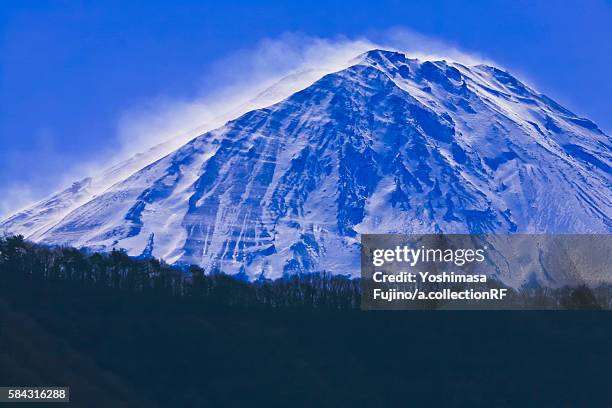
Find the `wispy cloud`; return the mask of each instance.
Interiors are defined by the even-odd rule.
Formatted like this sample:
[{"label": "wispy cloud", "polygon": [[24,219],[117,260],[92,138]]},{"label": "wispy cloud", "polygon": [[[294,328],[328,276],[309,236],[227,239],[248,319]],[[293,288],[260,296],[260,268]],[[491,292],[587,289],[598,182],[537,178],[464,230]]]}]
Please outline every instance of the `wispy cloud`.
[{"label": "wispy cloud", "polygon": [[464,50],[457,46],[446,41],[422,34],[404,27],[395,27],[379,33],[371,33],[372,40],[380,44],[382,48],[389,48],[406,53],[409,57],[424,60],[444,60],[462,63],[468,65],[486,64],[500,66],[484,56],[474,52]]},{"label": "wispy cloud", "polygon": [[[252,48],[238,50],[220,60],[212,62],[202,76],[200,83],[193,86],[199,88],[198,97],[188,100],[176,100],[168,99],[162,95],[151,99],[147,105],[135,107],[122,115],[119,122],[118,136],[122,144],[122,153],[129,154],[181,135],[189,136],[218,125],[229,117],[282,100],[292,93],[304,88],[326,73],[343,69],[351,58],[375,46],[366,39],[349,39],[345,38],[325,39],[292,33],[273,39],[265,39]],[[260,95],[290,74],[292,80],[274,88],[274,95]]]},{"label": "wispy cloud", "polygon": [[39,198],[37,193],[29,186],[25,185],[11,184],[13,185],[4,186],[1,191],[3,198],[0,202],[0,219],[11,214],[20,209],[32,203]]}]

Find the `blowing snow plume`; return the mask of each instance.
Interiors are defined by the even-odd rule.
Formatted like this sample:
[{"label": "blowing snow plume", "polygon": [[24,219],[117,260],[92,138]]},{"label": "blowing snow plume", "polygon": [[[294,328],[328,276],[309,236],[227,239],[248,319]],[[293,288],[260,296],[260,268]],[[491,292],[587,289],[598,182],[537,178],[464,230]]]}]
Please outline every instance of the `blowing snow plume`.
[{"label": "blowing snow plume", "polygon": [[223,59],[212,63],[202,75],[201,81],[194,86],[199,89],[197,98],[186,100],[171,99],[162,95],[154,97],[122,114],[118,121],[116,138],[117,149],[104,156],[104,162],[88,160],[78,163],[69,163],[54,159],[61,157],[61,151],[55,151],[45,156],[56,160],[45,167],[53,166],[57,181],[34,186],[12,185],[8,179],[4,189],[4,199],[0,205],[0,217],[32,206],[34,202],[51,192],[45,188],[70,185],[69,191],[79,190],[78,197],[59,203],[43,200],[34,205],[47,207],[49,216],[53,214],[60,218],[79,205],[104,191],[116,182],[173,151],[188,141],[229,121],[249,111],[271,105],[308,86],[325,74],[345,68],[351,58],[372,47],[368,40],[323,39],[297,34],[285,34],[279,38],[265,40],[252,48],[237,51]]},{"label": "blowing snow plume", "polygon": [[[403,28],[397,28],[369,35],[376,40],[364,38],[347,38],[323,39],[300,34],[285,34],[275,39],[264,40],[254,47],[237,51],[223,59],[210,64],[199,82],[194,85],[198,97],[184,100],[171,99],[161,95],[153,97],[123,113],[118,121],[117,134],[113,137],[118,148],[104,153],[104,161],[86,159],[82,162],[68,163],[61,159],[48,164],[57,175],[56,180],[29,186],[11,184],[11,180],[7,180],[4,189],[5,199],[0,206],[0,216],[9,214],[27,206],[61,186],[70,185],[75,179],[89,186],[79,203],[103,191],[122,178],[171,152],[191,139],[217,127],[249,111],[271,105],[308,86],[326,74],[346,68],[356,56],[370,49],[380,48],[403,51],[409,55],[423,59],[444,58],[469,63],[474,61],[485,62],[482,58],[460,51],[455,47]],[[44,156],[43,163],[62,156],[61,149]],[[62,212],[74,208],[72,204],[66,206]],[[115,166],[109,170],[109,162]]]}]

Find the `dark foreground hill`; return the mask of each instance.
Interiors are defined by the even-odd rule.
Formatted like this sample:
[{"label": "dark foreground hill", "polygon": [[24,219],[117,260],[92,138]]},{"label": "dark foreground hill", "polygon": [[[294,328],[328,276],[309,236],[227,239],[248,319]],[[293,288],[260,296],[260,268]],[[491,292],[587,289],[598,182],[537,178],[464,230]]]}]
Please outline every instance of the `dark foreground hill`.
[{"label": "dark foreground hill", "polygon": [[[363,312],[357,309],[358,290],[353,281],[309,278],[267,283],[249,284],[222,276],[198,277],[197,269],[189,283],[177,285],[187,275],[150,260],[134,260],[119,253],[106,256],[84,254],[71,249],[49,249],[11,238],[0,241],[0,378],[4,385],[71,385],[74,406],[162,406],[166,407],[235,406],[501,406],[609,406],[612,400],[609,384],[612,355],[608,346],[612,337],[612,315],[608,312]],[[155,278],[149,281],[135,272],[146,266]],[[88,267],[95,260],[98,269]]]}]

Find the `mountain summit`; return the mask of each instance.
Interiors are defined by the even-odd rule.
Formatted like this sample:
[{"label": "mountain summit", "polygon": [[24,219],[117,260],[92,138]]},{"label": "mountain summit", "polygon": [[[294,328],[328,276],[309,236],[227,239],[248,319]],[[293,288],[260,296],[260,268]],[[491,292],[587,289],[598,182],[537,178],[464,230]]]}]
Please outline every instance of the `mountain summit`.
[{"label": "mountain summit", "polygon": [[202,265],[206,270],[219,269],[228,273],[245,273],[252,278],[324,270],[335,273],[358,274],[360,233],[610,233],[612,229],[612,139],[589,120],[581,118],[498,68],[484,65],[468,66],[453,62],[416,60],[394,51],[372,50],[358,57],[349,68],[325,75],[312,85],[271,106],[249,112],[212,131],[200,135],[161,158],[151,154],[140,155],[97,178],[84,179],[65,190],[1,222],[0,231],[18,233],[38,242],[70,245],[104,251],[123,247],[130,255],[156,256],[170,263]]}]

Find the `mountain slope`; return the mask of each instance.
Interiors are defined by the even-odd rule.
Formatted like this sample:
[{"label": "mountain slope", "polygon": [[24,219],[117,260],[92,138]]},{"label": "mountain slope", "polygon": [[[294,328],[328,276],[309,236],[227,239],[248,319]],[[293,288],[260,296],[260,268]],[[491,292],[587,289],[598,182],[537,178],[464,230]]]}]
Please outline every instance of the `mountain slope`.
[{"label": "mountain slope", "polygon": [[[18,233],[24,231],[38,241],[88,247],[99,250],[124,247],[131,255],[153,255],[174,263],[193,264],[256,277],[325,270],[337,273],[358,274],[359,233],[382,233],[455,232],[608,233],[612,230],[611,139],[588,120],[580,118],[503,71],[485,65],[469,66],[441,61],[418,61],[396,52],[373,50],[357,58],[349,68],[326,75],[305,89],[276,104],[247,113],[217,129],[198,136],[175,151],[124,178],[93,197],[78,199],[81,189],[74,186],[60,194],[78,202],[61,219],[45,222],[48,202],[11,217],[0,225],[0,230]],[[30,223],[45,225],[32,231]]]}]

